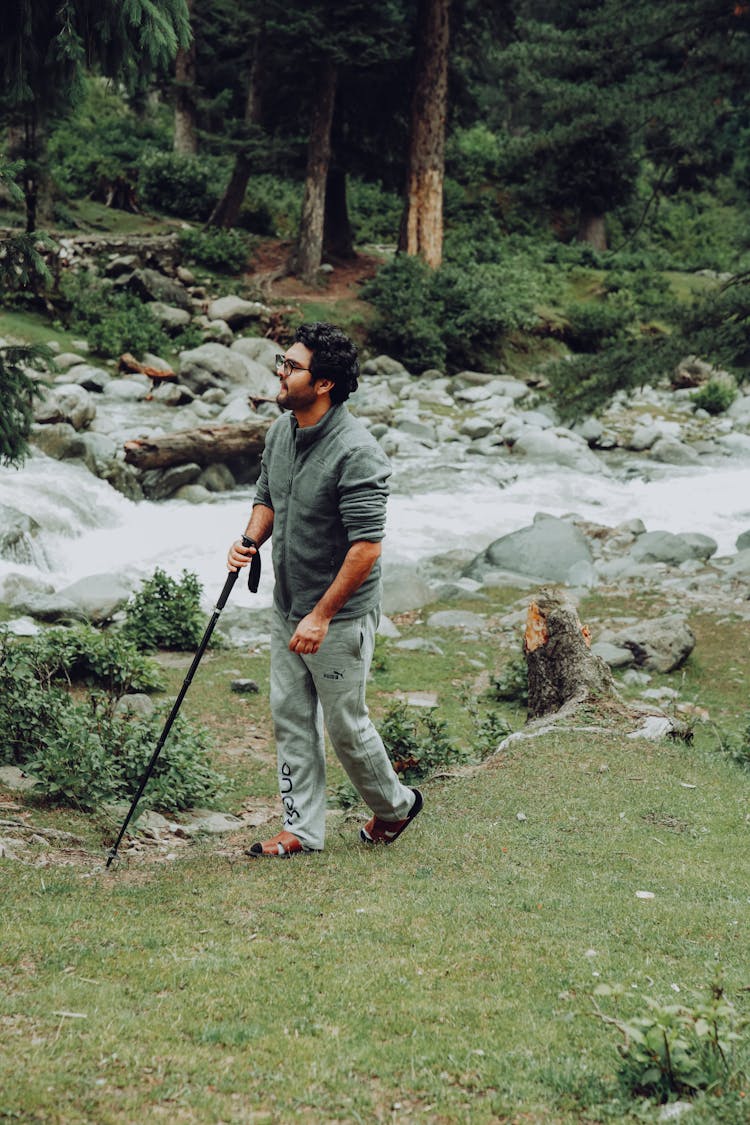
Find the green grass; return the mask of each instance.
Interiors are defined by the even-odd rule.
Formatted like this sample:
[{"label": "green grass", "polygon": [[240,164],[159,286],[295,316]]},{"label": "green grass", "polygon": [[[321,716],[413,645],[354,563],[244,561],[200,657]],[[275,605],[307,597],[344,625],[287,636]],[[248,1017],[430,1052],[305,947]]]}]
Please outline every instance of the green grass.
[{"label": "green grass", "polygon": [[[692,1004],[723,966],[728,997],[747,1014],[750,955],[746,932],[748,894],[747,775],[715,752],[708,726],[692,744],[632,741],[614,727],[608,735],[563,731],[515,743],[481,769],[425,783],[425,812],[393,848],[370,852],[355,842],[363,810],[333,818],[324,854],[280,862],[242,859],[246,834],[231,847],[210,840],[182,848],[174,861],[124,858],[115,870],[102,870],[106,832],[70,812],[26,807],[32,820],[87,835],[90,855],[41,867],[0,860],[3,939],[0,954],[0,1122],[120,1125],[133,1122],[299,1122],[552,1123],[658,1120],[658,1109],[625,1094],[618,1083],[618,1033],[593,1016],[592,993],[599,982],[628,986],[619,1014],[631,1016],[644,1010],[646,996]],[[490,637],[476,641],[445,632],[443,657],[388,649],[384,668],[374,674],[369,696],[374,714],[382,713],[398,689],[438,691],[439,711],[466,742],[472,735],[461,693],[484,668],[496,671],[515,645],[490,619]],[[205,656],[184,707],[213,725],[221,770],[251,728],[270,739],[267,656],[217,651]],[[744,624],[695,616],[698,645],[683,674],[661,678],[739,727],[747,689],[738,661]],[[230,805],[274,791],[271,751],[231,758],[238,786]],[[747,1122],[742,1089],[697,1100],[690,1122]],[[586,602],[584,617],[594,621],[628,611],[627,601],[596,596]],[[245,697],[229,693],[230,670],[258,680],[261,694]],[[481,611],[505,615],[517,595],[505,592]],[[186,671],[172,660],[165,671],[173,692]],[[402,635],[418,635],[423,625],[410,617],[401,622]]]}]

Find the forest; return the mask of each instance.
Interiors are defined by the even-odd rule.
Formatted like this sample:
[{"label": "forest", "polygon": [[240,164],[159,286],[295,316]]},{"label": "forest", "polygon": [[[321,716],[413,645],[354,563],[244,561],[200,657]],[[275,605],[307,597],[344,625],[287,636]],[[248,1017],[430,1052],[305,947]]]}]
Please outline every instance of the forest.
[{"label": "forest", "polygon": [[[364,270],[360,294],[368,309],[356,327],[365,349],[393,354],[415,372],[485,367],[502,362],[543,369],[556,401],[570,417],[600,407],[617,389],[656,380],[684,354],[697,354],[741,381],[747,376],[750,119],[747,86],[749,7],[729,0],[656,3],[479,2],[472,0],[332,4],[182,0],[89,4],[19,1],[5,5],[0,32],[0,108],[8,139],[2,165],[4,230],[0,271],[3,305],[86,329],[94,297],[61,273],[56,241],[65,234],[117,227],[135,233],[139,222],[182,231],[184,253],[221,276],[250,277],[260,246],[275,243],[274,277],[293,276],[309,289],[325,289],[328,270],[373,254],[378,269]],[[109,344],[134,351],[152,346],[139,311],[100,287],[95,298],[109,309],[97,319],[138,327],[140,332],[109,332]],[[20,375],[6,354],[2,379],[16,387]]]}]

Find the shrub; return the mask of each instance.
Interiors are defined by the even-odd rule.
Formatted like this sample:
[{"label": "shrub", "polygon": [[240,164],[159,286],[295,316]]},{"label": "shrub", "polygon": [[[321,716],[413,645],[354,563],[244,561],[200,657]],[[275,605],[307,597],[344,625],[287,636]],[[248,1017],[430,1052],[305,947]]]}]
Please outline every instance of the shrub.
[{"label": "shrub", "polygon": [[200,608],[202,588],[196,574],[184,571],[179,581],[170,577],[161,568],[157,568],[151,578],[144,580],[139,591],[131,597],[126,607],[126,619],[121,631],[123,636],[143,650],[152,650],[157,648],[188,649],[196,647],[202,637],[205,627]]},{"label": "shrub", "polygon": [[251,177],[248,183],[239,216],[238,225],[258,235],[286,239],[295,237],[298,229],[302,198],[302,187],[299,183],[281,179],[273,175],[260,175]]},{"label": "shrub", "polygon": [[127,350],[139,356],[148,351],[166,351],[172,346],[160,323],[138,297],[130,293],[116,290],[88,270],[66,275],[60,288],[66,305],[64,317],[69,326],[84,333],[92,351],[106,357],[118,356]]},{"label": "shrub", "polygon": [[403,205],[403,200],[398,193],[388,191],[379,184],[351,178],[348,184],[348,198],[349,216],[357,243],[393,243],[397,241]]},{"label": "shrub", "polygon": [[734,378],[725,374],[724,376],[718,375],[712,378],[697,391],[691,398],[696,409],[702,409],[712,415],[717,415],[726,411],[737,396],[737,387]]},{"label": "shrub", "polygon": [[180,234],[180,244],[185,260],[219,272],[235,274],[245,270],[248,266],[252,244],[250,237],[244,232],[232,229],[210,228],[205,230],[187,229]]},{"label": "shrub", "polygon": [[[607,1024],[622,1033],[620,1077],[624,1090],[632,1096],[649,1098],[663,1103],[678,1097],[691,1096],[700,1091],[713,1092],[737,1089],[743,1078],[740,1046],[748,1021],[741,1018],[731,1001],[726,997],[721,981],[715,980],[707,996],[700,996],[692,1007],[685,1004],[664,1004],[648,996],[644,997],[647,1011],[625,1020],[605,1015],[594,1000],[596,1013]],[[624,997],[628,991],[623,986],[600,984],[595,990],[595,997]]]},{"label": "shrub", "polygon": [[573,302],[565,311],[567,323],[564,334],[566,341],[573,350],[587,354],[597,352],[607,345],[620,337],[628,325],[633,322],[635,314],[633,309],[626,300],[606,299],[602,302],[592,301]]},{"label": "shrub", "polygon": [[433,271],[417,256],[397,255],[363,288],[363,296],[372,301],[379,315],[371,331],[371,343],[402,361],[407,368],[419,372],[434,367],[458,370],[463,367],[484,365],[496,360],[508,335],[519,328],[531,328],[536,322],[535,304],[542,291],[533,282],[532,272],[516,260],[504,264],[482,263],[468,268],[466,263],[447,263]]},{"label": "shrub", "polygon": [[[21,764],[36,780],[34,795],[90,810],[107,801],[130,799],[156,744],[166,716],[156,713],[145,719],[119,717],[113,706],[124,691],[150,689],[158,682],[158,669],[122,637],[79,628],[52,630],[29,641],[0,633],[0,760]],[[173,811],[195,803],[212,804],[225,785],[225,779],[209,767],[207,734],[178,717],[156,764],[145,798],[147,805]],[[66,691],[73,684],[104,685],[86,693]]]},{"label": "shrub", "polygon": [[188,155],[168,151],[151,149],[144,152],[140,162],[140,197],[143,204],[163,212],[184,218],[202,221],[207,219],[217,200],[219,187],[223,185],[228,175],[227,161],[218,158]]},{"label": "shrub", "polygon": [[519,703],[525,707],[528,703],[528,669],[524,655],[519,655],[508,662],[501,672],[491,677],[490,696],[498,701]]},{"label": "shrub", "polygon": [[436,716],[433,708],[419,715],[405,703],[400,702],[393,705],[385,714],[379,725],[379,730],[388,754],[396,771],[408,785],[417,782],[440,769],[463,763],[467,757],[466,753],[453,743],[448,736],[447,724]]}]

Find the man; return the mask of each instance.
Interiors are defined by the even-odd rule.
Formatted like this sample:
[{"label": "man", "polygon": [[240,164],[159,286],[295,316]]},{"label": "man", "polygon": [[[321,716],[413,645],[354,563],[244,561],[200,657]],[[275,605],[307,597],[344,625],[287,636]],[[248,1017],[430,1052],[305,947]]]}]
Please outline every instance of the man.
[{"label": "man", "polygon": [[243,538],[233,543],[228,555],[229,569],[243,568],[271,533],[275,580],[271,654],[271,704],[277,748],[279,786],[284,812],[284,830],[271,839],[251,845],[249,855],[282,857],[324,849],[326,810],[324,724],[339,760],[373,816],[359,833],[365,844],[392,843],[422,809],[422,794],[403,785],[395,773],[365,704],[365,690],[380,610],[380,562],[390,468],[382,448],[344,404],[358,385],[359,370],[356,347],[338,327],[320,323],[301,325],[285,355],[277,357],[278,405],[287,412],[268,431],[252,513]]}]

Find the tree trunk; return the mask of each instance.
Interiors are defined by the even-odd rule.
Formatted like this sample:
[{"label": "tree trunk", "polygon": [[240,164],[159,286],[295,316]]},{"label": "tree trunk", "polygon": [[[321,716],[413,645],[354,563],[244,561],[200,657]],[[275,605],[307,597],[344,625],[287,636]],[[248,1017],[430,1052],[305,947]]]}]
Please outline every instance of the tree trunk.
[{"label": "tree trunk", "polygon": [[[196,107],[194,97],[194,90],[196,75],[196,56],[195,37],[188,46],[179,48],[175,61],[175,101],[173,150],[178,153],[192,155],[197,153]],[[193,0],[187,0],[188,15],[192,14]]]},{"label": "tree trunk", "polygon": [[269,418],[257,418],[234,424],[203,427],[160,435],[147,439],[134,439],[124,443],[125,461],[139,469],[154,469],[195,462],[201,465],[224,462],[233,458],[259,459],[264,448],[266,432],[271,424]]},{"label": "tree trunk", "polygon": [[337,78],[336,64],[329,58],[321,65],[310,127],[306,176],[298,240],[290,260],[290,270],[308,284],[314,281],[322,261],[323,239],[326,187],[331,151],[331,134]]},{"label": "tree trunk", "polygon": [[579,218],[579,225],[576,237],[577,241],[589,244],[597,251],[603,252],[608,249],[606,232],[605,215],[596,213],[583,209]]},{"label": "tree trunk", "polygon": [[608,664],[590,651],[590,636],[587,628],[582,626],[574,606],[560,593],[542,590],[539,599],[529,605],[524,643],[524,651],[527,663],[529,688],[528,718],[533,719],[556,712],[567,705],[574,707],[586,703],[609,699],[620,702]]},{"label": "tree trunk", "polygon": [[[231,177],[223,194],[217,203],[207,222],[206,227],[213,226],[227,228],[236,227],[252,169],[252,164],[248,151],[241,149],[237,152]],[[261,128],[263,115],[262,87],[263,79],[263,61],[265,57],[265,32],[262,26],[256,38],[245,108],[245,125]]]},{"label": "tree trunk", "polygon": [[23,166],[20,178],[24,198],[26,219],[26,233],[33,233],[40,223],[49,219],[52,211],[52,201],[51,182],[48,174],[46,157],[47,151],[46,131],[37,118],[36,110],[33,106],[23,118],[9,127],[7,135],[7,155],[10,160],[22,162]]},{"label": "tree trunk", "polygon": [[437,268],[442,261],[443,221],[443,190],[449,44],[449,17],[451,0],[419,0],[417,32],[416,81],[411,108],[410,139],[405,206],[400,230],[399,250],[411,255],[421,255],[430,266]]},{"label": "tree trunk", "polygon": [[325,253],[335,259],[352,259],[356,257],[353,240],[353,233],[348,214],[347,197],[346,174],[343,169],[331,166],[328,171],[325,198],[324,233],[323,242]]}]

